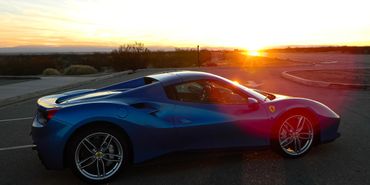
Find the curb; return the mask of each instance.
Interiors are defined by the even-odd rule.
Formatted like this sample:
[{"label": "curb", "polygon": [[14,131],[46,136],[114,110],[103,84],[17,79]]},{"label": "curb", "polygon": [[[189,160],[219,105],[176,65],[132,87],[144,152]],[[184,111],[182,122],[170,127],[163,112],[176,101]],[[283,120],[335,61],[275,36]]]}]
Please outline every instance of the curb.
[{"label": "curb", "polygon": [[13,97],[6,99],[0,101],[0,107],[1,107],[16,103],[26,100],[45,95],[53,93],[57,91],[65,90],[80,86],[81,85],[87,83],[103,80],[116,77],[127,74],[132,73],[132,70],[126,70],[128,71],[124,71],[102,76],[92,79],[75,83],[70,84],[63,86],[53,88],[44,90],[37,91],[35,92],[29,93],[22,95]]},{"label": "curb", "polygon": [[[350,89],[362,89],[367,90],[365,89],[370,89],[370,84],[356,84],[344,83],[330,82],[322,81],[310,80],[303,78],[290,74],[288,73],[291,72],[296,72],[294,71],[285,71],[281,73],[281,76],[286,79],[305,85],[310,86],[318,87],[331,88]],[[302,71],[300,70],[295,70],[298,71]]]}]

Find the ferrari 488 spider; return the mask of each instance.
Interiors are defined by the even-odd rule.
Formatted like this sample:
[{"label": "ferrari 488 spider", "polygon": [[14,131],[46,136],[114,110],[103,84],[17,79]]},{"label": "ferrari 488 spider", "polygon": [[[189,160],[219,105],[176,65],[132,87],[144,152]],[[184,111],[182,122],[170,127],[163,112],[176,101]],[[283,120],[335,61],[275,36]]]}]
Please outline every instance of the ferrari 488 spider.
[{"label": "ferrari 488 spider", "polygon": [[84,180],[92,182],[105,182],[132,163],[136,164],[170,152],[192,150],[263,147],[270,146],[276,151],[285,157],[294,158],[304,155],[316,144],[335,140],[339,136],[338,129],[340,117],[328,107],[316,101],[304,98],[290,97],[251,89],[219,76],[203,72],[182,71],[156,74],[143,77],[98,89],[88,89],[72,91],[43,97],[38,100],[38,110],[32,125],[32,137],[40,158],[44,165],[50,169],[58,169],[69,167]]}]

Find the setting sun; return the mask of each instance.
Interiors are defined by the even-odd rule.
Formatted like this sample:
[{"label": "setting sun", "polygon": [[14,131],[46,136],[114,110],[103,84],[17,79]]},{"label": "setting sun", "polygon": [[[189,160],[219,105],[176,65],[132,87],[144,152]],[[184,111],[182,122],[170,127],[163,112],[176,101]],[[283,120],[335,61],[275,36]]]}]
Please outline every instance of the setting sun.
[{"label": "setting sun", "polygon": [[252,51],[247,51],[247,55],[252,56],[261,56],[261,53],[259,51],[255,50],[250,50]]}]

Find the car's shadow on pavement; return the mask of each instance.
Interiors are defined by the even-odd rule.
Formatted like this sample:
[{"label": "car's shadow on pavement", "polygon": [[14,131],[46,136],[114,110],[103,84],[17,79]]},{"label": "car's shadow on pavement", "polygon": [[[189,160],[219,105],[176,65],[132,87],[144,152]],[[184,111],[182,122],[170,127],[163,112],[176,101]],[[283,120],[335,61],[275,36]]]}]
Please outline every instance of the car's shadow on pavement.
[{"label": "car's shadow on pavement", "polygon": [[[239,152],[222,152],[200,153],[179,153],[163,156],[157,159],[138,165],[133,166],[126,170],[113,180],[112,184],[146,184],[150,181],[150,184],[286,184],[290,185],[297,184],[317,184],[312,177],[311,169],[314,164],[309,160],[316,158],[323,153],[330,154],[330,146],[327,150],[325,147],[318,146],[311,151],[308,155],[298,159],[286,159],[270,150],[247,151]],[[324,177],[321,181],[325,180]]]},{"label": "car's shadow on pavement", "polygon": [[[169,154],[141,164],[133,166],[119,174],[110,184],[206,184],[296,184],[327,184],[331,179],[322,174],[320,180],[312,178],[321,173],[327,165],[335,166],[338,162],[333,160],[333,151],[345,150],[342,145],[334,143],[315,147],[304,157],[297,159],[285,159],[271,150],[266,150],[235,152],[208,152],[196,153],[192,152]],[[86,184],[77,177],[68,169],[58,171],[50,170],[46,170],[38,159],[35,151],[8,151],[0,153],[2,170],[1,177],[1,184]],[[15,164],[18,159],[25,159],[22,166],[10,165]],[[13,157],[9,158],[3,158],[11,153]],[[20,175],[14,175],[15,172]]]}]

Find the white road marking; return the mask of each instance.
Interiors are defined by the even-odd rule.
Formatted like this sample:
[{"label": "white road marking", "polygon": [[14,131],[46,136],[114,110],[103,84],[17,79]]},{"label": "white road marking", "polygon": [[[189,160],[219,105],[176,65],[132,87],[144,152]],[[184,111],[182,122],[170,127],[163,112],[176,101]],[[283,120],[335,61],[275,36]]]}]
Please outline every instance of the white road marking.
[{"label": "white road marking", "polygon": [[25,118],[20,118],[6,119],[0,120],[0,124],[2,122],[10,122],[14,121],[27,120],[33,119],[35,117],[23,117]]},{"label": "white road marking", "polygon": [[21,145],[23,146],[18,146],[8,147],[0,148],[0,151],[5,151],[14,150],[23,149],[36,147],[36,145]]}]

